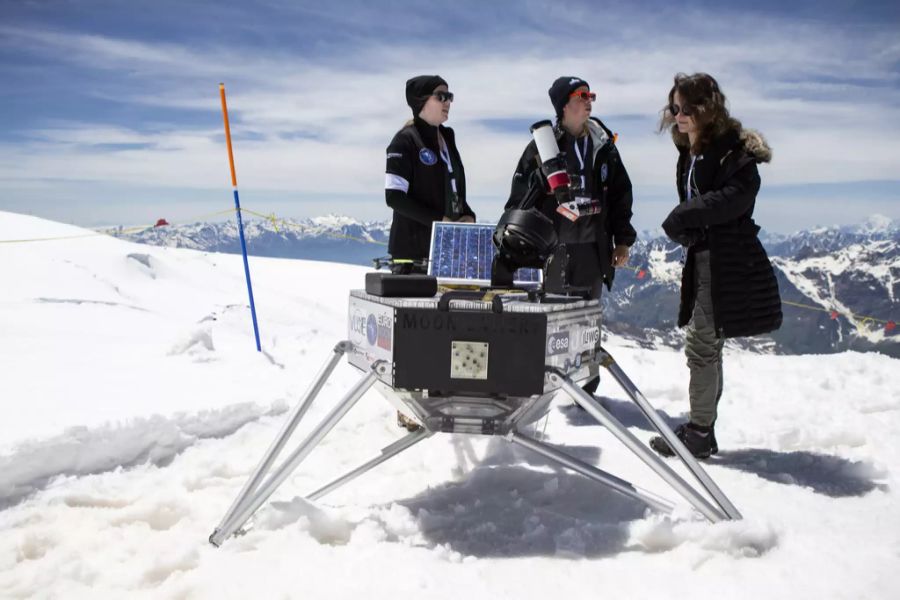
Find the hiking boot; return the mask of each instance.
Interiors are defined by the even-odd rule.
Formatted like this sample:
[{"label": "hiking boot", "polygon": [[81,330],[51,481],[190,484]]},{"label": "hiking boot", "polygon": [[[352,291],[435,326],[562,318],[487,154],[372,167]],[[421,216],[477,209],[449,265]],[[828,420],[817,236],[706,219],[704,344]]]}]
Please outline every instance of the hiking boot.
[{"label": "hiking boot", "polygon": [[407,431],[412,432],[419,430],[422,427],[416,421],[409,417],[408,417],[399,410],[397,413],[397,423],[398,427],[402,427],[407,429]]},{"label": "hiking boot", "polygon": [[[585,383],[582,387],[585,392],[593,398],[599,386],[600,381],[600,377],[596,376]],[[582,406],[576,402],[573,401],[574,406],[581,410],[585,410]]]},{"label": "hiking boot", "polygon": [[[713,428],[700,426],[689,422],[678,426],[673,432],[695,458],[707,458],[713,453],[718,451],[717,444],[713,452],[713,444],[715,440]],[[663,456],[668,457],[676,456],[670,445],[661,437],[657,436],[650,440],[650,447]]]}]

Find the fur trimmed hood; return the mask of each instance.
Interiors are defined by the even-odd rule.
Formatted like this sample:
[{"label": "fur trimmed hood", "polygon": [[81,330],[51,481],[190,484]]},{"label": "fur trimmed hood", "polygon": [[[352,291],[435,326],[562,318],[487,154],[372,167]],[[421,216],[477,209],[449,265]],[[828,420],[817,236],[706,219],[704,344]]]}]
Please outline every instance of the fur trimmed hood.
[{"label": "fur trimmed hood", "polygon": [[757,163],[769,163],[772,158],[772,151],[764,137],[759,131],[751,129],[743,129],[740,133],[739,139],[745,151],[755,159]]}]

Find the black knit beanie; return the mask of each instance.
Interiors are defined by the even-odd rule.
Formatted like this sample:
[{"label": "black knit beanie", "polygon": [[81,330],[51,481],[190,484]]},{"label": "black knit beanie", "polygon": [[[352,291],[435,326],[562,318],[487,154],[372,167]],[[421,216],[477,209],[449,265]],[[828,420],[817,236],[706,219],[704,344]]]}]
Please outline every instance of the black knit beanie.
[{"label": "black knit beanie", "polygon": [[440,85],[448,85],[446,81],[438,75],[421,75],[409,79],[406,83],[406,99],[407,103],[411,108],[414,116],[418,116],[427,101],[429,95]]},{"label": "black knit beanie", "polygon": [[564,76],[556,79],[551,86],[548,91],[552,104],[556,112],[557,118],[561,120],[563,115],[563,109],[568,102],[571,93],[580,87],[586,86],[590,89],[589,84],[581,78],[572,76]]}]

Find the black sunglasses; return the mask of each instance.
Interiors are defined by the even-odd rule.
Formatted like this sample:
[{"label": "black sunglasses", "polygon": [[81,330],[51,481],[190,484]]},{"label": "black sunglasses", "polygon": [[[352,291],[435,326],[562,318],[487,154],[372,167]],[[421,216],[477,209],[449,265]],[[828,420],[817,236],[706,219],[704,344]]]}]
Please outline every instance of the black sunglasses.
[{"label": "black sunglasses", "polygon": [[673,103],[667,107],[672,116],[676,116],[680,113],[687,117],[693,116],[695,113],[695,108],[689,105],[680,106]]},{"label": "black sunglasses", "polygon": [[453,103],[454,98],[454,94],[448,91],[437,91],[430,94],[442,102],[448,101]]}]

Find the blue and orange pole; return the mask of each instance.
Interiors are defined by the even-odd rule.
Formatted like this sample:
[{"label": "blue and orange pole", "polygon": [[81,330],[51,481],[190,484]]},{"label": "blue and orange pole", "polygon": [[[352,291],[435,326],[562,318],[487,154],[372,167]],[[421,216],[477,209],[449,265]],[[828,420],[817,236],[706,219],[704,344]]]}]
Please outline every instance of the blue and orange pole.
[{"label": "blue and orange pole", "polygon": [[255,337],[257,351],[261,351],[260,340],[248,262],[247,252],[237,185],[230,131],[224,84],[220,82],[219,86],[223,115],[230,170],[233,188],[233,194],[239,234],[242,250],[244,269],[248,290],[251,313]]}]

